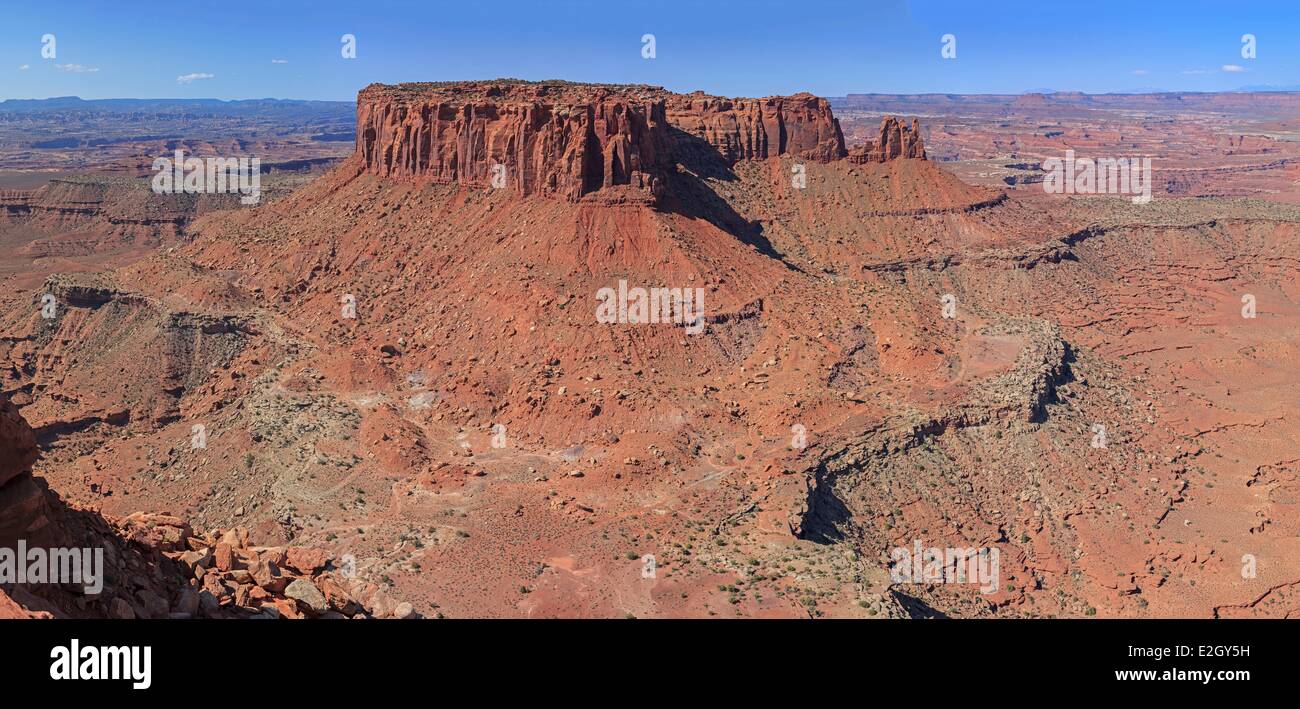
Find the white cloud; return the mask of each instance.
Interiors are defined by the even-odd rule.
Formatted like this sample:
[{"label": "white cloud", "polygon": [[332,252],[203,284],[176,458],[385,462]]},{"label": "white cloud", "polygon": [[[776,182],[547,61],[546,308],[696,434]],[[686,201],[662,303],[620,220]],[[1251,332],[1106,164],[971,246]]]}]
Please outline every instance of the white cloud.
[{"label": "white cloud", "polygon": [[192,73],[176,77],[179,84],[188,84],[194,81],[215,78],[215,74],[205,73]]},{"label": "white cloud", "polygon": [[280,59],[272,59],[271,62],[273,64],[285,64],[289,63],[288,60]]},{"label": "white cloud", "polygon": [[75,73],[94,73],[99,71],[99,68],[95,67],[89,67],[78,64],[55,64],[56,69],[63,71]]},{"label": "white cloud", "polygon": [[1247,70],[1245,68],[1239,65],[1230,64],[1226,64],[1221,67],[1222,71],[1232,73],[1237,73],[1244,72]]},{"label": "white cloud", "polygon": [[1146,69],[1135,69],[1130,72],[1134,75],[1143,76],[1148,74],[1150,72]]},{"label": "white cloud", "polygon": [[28,64],[24,64],[19,67],[20,72],[21,71],[26,71],[30,68]]}]

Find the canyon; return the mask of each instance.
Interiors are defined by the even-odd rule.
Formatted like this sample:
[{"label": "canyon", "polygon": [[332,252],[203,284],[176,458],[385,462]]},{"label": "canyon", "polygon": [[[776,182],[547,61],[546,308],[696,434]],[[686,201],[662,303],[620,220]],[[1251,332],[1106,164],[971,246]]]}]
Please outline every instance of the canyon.
[{"label": "canyon", "polygon": [[[1048,195],[1005,173],[977,175],[972,161],[1010,165],[1105,136],[1054,133],[956,160],[955,143],[986,141],[917,110],[878,98],[728,98],[643,86],[501,80],[366,86],[357,97],[355,150],[321,170],[290,176],[256,208],[222,196],[153,195],[140,172],[119,181],[68,177],[0,194],[0,547],[16,537],[112,548],[120,579],[98,600],[62,588],[0,589],[0,614],[90,617],[1287,617],[1300,613],[1297,362],[1300,327],[1300,211],[1283,190],[1262,195],[1249,180],[1210,195],[1166,174],[1150,205],[1108,195]],[[891,549],[924,546],[999,549],[1001,581],[991,594],[973,585],[895,582],[888,571]],[[620,285],[702,289],[704,328],[597,320],[598,292]],[[1208,125],[1204,137],[1235,153],[1281,159],[1292,149],[1280,139],[1222,137]],[[1070,112],[1079,108],[1066,98],[1022,110]]]}]

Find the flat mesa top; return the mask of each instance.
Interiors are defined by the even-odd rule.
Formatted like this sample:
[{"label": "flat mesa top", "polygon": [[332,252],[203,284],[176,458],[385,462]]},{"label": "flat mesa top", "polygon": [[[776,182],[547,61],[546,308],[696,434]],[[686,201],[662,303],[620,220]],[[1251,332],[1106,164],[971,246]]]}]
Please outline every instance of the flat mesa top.
[{"label": "flat mesa top", "polygon": [[392,85],[374,83],[361,90],[359,98],[366,101],[381,98],[400,102],[426,101],[431,98],[453,103],[484,101],[498,102],[515,100],[532,102],[539,100],[561,103],[584,103],[599,97],[617,97],[640,101],[666,98],[671,93],[661,87],[645,85],[582,83],[555,80],[533,81],[506,78],[490,80],[438,82],[415,82]]}]

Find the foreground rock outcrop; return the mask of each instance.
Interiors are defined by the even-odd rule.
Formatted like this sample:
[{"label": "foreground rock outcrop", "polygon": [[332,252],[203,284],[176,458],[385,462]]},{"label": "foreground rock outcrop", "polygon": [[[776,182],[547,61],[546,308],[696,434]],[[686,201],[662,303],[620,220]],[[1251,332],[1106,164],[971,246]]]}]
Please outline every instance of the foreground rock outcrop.
[{"label": "foreground rock outcrop", "polygon": [[46,526],[46,508],[44,496],[32,477],[31,470],[39,455],[34,432],[5,395],[0,392],[0,547],[9,546],[14,540],[36,533]]},{"label": "foreground rock outcrop", "polygon": [[410,605],[393,603],[379,589],[354,583],[348,560],[335,560],[319,549],[294,546],[261,546],[249,543],[250,530],[241,527],[196,534],[185,521],[169,515],[136,513],[113,525],[118,534],[172,570],[179,569],[183,582],[168,595],[154,593],[144,597],[144,603],[111,603],[108,609],[114,617],[223,618],[325,618],[414,617]]},{"label": "foreground rock outcrop", "polygon": [[[5,394],[0,393],[0,548],[11,548],[16,541],[46,526],[46,506],[44,496],[32,477],[31,468],[39,457],[34,432]],[[26,607],[9,596],[4,587],[0,585],[0,619],[42,617],[47,615]]]},{"label": "foreground rock outcrop", "polygon": [[321,550],[297,546],[259,546],[249,543],[249,530],[242,528],[196,533],[185,520],[166,514],[136,513],[116,521],[97,512],[63,502],[32,476],[31,467],[39,456],[34,432],[7,398],[0,396],[0,548],[88,549],[103,556],[99,592],[88,592],[84,585],[46,583],[0,584],[0,618],[104,617],[124,619],[143,618],[322,618],[415,617],[411,605],[392,602],[379,587],[354,582],[348,562],[332,559]]},{"label": "foreground rock outcrop", "polygon": [[31,465],[36,461],[38,454],[34,433],[6,397],[0,396],[0,488],[19,475],[30,474]]}]

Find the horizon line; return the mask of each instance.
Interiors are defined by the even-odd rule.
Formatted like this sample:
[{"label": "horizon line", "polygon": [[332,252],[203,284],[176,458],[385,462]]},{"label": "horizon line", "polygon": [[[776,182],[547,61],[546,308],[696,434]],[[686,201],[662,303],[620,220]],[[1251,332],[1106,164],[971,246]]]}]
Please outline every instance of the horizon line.
[{"label": "horizon line", "polygon": [[[923,97],[938,96],[1003,97],[1034,95],[1050,96],[1060,94],[1091,96],[1136,96],[1191,95],[1256,94],[1300,94],[1300,87],[1294,88],[1262,89],[1239,89],[1212,91],[1170,90],[1089,92],[1076,90],[1028,90],[1015,93],[995,92],[951,92],[935,91],[913,92],[850,92],[838,95],[826,94],[813,94],[826,99],[846,98],[852,96]],[[88,99],[75,95],[60,95],[41,98],[12,98],[0,99],[0,105],[12,102],[33,102],[72,99],[88,102],[103,101],[209,102],[230,103],[248,101],[284,101],[330,103],[355,103],[357,98],[343,99],[277,97],[252,97],[224,99],[213,97],[162,97],[118,96]]]}]

